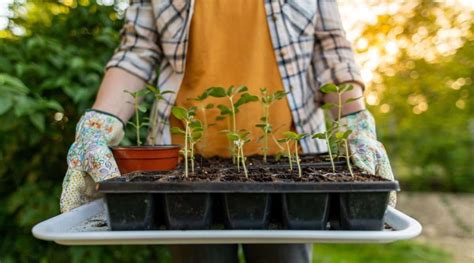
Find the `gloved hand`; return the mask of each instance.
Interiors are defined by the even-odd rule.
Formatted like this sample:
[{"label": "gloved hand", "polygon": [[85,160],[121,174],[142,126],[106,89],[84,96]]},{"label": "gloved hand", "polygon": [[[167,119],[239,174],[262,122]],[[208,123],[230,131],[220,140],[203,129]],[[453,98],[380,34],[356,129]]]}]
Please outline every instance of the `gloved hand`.
[{"label": "gloved hand", "polygon": [[124,134],[122,121],[116,117],[107,113],[93,110],[88,110],[82,117],[76,127],[76,132],[75,141],[70,147],[67,158],[68,168],[63,182],[60,203],[60,209],[62,213],[66,212],[99,197],[95,187],[96,183],[114,177],[121,176],[109,146],[116,146],[122,139]]},{"label": "gloved hand", "polygon": [[[362,111],[348,115],[340,119],[340,126],[352,130],[352,132],[348,138],[350,152],[353,163],[361,169],[371,174],[374,174],[393,181],[394,177],[386,151],[383,145],[377,140],[376,135],[375,121],[369,110],[362,110]],[[389,205],[395,206],[396,202],[396,193],[391,191]]]}]

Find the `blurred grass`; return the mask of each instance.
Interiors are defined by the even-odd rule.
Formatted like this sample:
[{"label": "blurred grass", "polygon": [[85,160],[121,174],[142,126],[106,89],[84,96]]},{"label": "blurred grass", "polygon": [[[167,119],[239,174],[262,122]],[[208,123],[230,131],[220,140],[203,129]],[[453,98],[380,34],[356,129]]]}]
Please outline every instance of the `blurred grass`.
[{"label": "blurred grass", "polygon": [[376,263],[383,262],[388,263],[392,262],[401,263],[447,263],[454,262],[450,253],[439,248],[423,244],[416,241],[399,241],[399,242],[387,244],[315,244],[313,248],[313,262],[324,263]]}]

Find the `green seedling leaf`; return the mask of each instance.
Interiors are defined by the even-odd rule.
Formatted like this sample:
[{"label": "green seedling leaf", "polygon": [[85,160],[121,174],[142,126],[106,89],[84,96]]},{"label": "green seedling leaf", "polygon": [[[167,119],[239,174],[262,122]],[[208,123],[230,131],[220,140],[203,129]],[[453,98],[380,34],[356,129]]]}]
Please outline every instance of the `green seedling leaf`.
[{"label": "green seedling leaf", "polygon": [[245,86],[239,86],[236,90],[235,92],[238,93],[240,93],[248,91],[248,88]]},{"label": "green seedling leaf", "polygon": [[315,133],[317,134],[313,134],[312,138],[314,139],[318,138],[316,139],[326,139],[326,137],[324,133]]},{"label": "green seedling leaf", "polygon": [[225,119],[225,116],[224,116],[220,115],[222,116],[218,116],[214,119],[217,121],[220,121]]},{"label": "green seedling leaf", "polygon": [[338,107],[338,105],[333,103],[326,103],[322,105],[321,108],[325,110],[328,110]]},{"label": "green seedling leaf", "polygon": [[343,93],[349,91],[353,89],[353,85],[351,84],[341,84],[340,87],[340,92]]},{"label": "green seedling leaf", "polygon": [[212,97],[226,97],[226,92],[224,88],[220,87],[212,87],[207,90],[207,94]]},{"label": "green seedling leaf", "polygon": [[142,97],[148,94],[149,92],[149,90],[145,89],[141,89],[143,90],[140,90],[136,92],[135,91],[135,96],[138,97]]},{"label": "green seedling leaf", "polygon": [[249,93],[246,93],[242,94],[238,101],[235,104],[234,102],[234,107],[237,108],[244,104],[254,101],[258,101],[258,97],[253,95],[247,94]]},{"label": "green seedling leaf", "polygon": [[210,109],[214,108],[214,104],[210,103],[211,104],[207,104],[205,107],[205,109],[209,110]]},{"label": "green seedling leaf", "polygon": [[347,139],[352,132],[352,130],[346,130],[343,135],[344,136],[342,137]]},{"label": "green seedling leaf", "polygon": [[227,134],[227,138],[231,141],[235,141],[240,139],[239,135],[235,133],[231,132],[228,132]]},{"label": "green seedling leaf", "polygon": [[182,107],[178,107],[176,106],[172,108],[172,113],[177,119],[182,120],[186,120],[188,116],[188,113],[186,109]]},{"label": "green seedling leaf", "polygon": [[338,131],[340,132],[336,132],[335,135],[336,139],[343,139],[344,137],[344,132]]},{"label": "green seedling leaf", "polygon": [[185,133],[186,132],[178,127],[172,127],[170,130],[172,134],[180,134],[184,135]]},{"label": "green seedling leaf", "polygon": [[345,101],[346,105],[348,103],[350,103],[359,99],[363,97],[364,96],[360,96],[358,97],[350,98]]},{"label": "green seedling leaf", "polygon": [[296,139],[298,138],[298,134],[294,132],[290,131],[285,131],[287,132],[283,132],[283,136],[289,139]]},{"label": "green seedling leaf", "polygon": [[320,87],[320,91],[327,94],[329,93],[333,93],[338,92],[338,88],[335,84],[331,83],[327,83]]},{"label": "green seedling leaf", "polygon": [[221,104],[216,107],[220,110],[220,114],[223,115],[227,115],[232,114],[232,110],[228,107],[224,105]]},{"label": "green seedling leaf", "polygon": [[143,105],[138,105],[137,107],[140,112],[145,113],[147,110],[146,106],[142,104]]}]

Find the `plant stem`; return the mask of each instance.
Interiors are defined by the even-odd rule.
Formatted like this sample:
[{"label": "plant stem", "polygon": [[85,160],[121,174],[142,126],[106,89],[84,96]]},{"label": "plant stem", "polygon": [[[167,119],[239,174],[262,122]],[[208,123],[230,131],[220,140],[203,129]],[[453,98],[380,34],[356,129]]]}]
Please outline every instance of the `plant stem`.
[{"label": "plant stem", "polygon": [[207,120],[207,114],[205,106],[203,107],[201,107],[202,114],[203,116],[203,127],[204,127],[203,131],[203,135],[202,148],[204,148],[205,149],[207,145],[207,127],[208,129]]},{"label": "plant stem", "polygon": [[190,150],[191,154],[190,160],[191,164],[191,172],[194,176],[194,158],[195,160],[194,155],[194,147],[195,143],[191,143],[190,148],[191,146]]},{"label": "plant stem", "polygon": [[290,171],[291,170],[293,169],[292,161],[292,157],[291,152],[290,145],[289,141],[286,142],[287,148],[287,152],[289,160]]},{"label": "plant stem", "polygon": [[268,134],[266,129],[268,128],[269,122],[269,105],[265,104],[264,107],[264,119],[265,119],[264,123],[265,127],[264,132],[264,154],[263,159],[264,163],[267,163],[268,145]]},{"label": "plant stem", "polygon": [[[237,146],[237,153],[236,160],[238,172],[240,172],[240,146]],[[235,146],[234,144],[234,148],[235,150]]]},{"label": "plant stem", "polygon": [[243,145],[240,147],[241,157],[243,158],[241,158],[244,171],[245,177],[248,178],[248,173],[245,162],[245,158],[244,154]]},{"label": "plant stem", "polygon": [[185,131],[185,145],[184,149],[185,167],[185,176],[187,179],[188,175],[188,148],[189,132],[190,134],[189,127],[189,122],[187,121],[185,121],[185,126],[186,124]]},{"label": "plant stem", "polygon": [[298,170],[298,176],[300,177],[302,176],[302,172],[300,164],[300,160],[298,152],[298,141],[295,141],[294,145],[295,155],[295,159],[297,164]]},{"label": "plant stem", "polygon": [[232,132],[236,133],[237,128],[236,125],[236,118],[235,107],[233,102],[233,98],[231,95],[229,98],[231,106],[232,116]]},{"label": "plant stem", "polygon": [[341,118],[342,114],[342,94],[338,92],[338,122]]},{"label": "plant stem", "polygon": [[335,173],[335,166],[332,154],[331,146],[329,140],[328,136],[328,132],[327,131],[323,134],[325,134],[325,139],[328,147],[328,151],[330,156],[330,160],[332,167],[333,173]]},{"label": "plant stem", "polygon": [[137,95],[135,98],[134,96],[134,106],[135,110],[136,128],[136,134],[137,146],[139,146],[141,145],[140,134],[139,114],[138,110],[138,106],[139,100]]},{"label": "plant stem", "polygon": [[349,155],[348,143],[347,139],[343,139],[345,146],[346,156],[346,160],[348,168],[352,177],[354,177],[354,176],[350,162]]}]

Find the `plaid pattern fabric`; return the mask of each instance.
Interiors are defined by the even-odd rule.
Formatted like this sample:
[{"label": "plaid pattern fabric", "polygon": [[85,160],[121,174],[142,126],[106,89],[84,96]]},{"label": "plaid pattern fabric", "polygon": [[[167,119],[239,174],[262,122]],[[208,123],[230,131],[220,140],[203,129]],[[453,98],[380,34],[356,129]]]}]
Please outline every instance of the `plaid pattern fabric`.
[{"label": "plaid pattern fabric", "polygon": [[[357,82],[363,85],[361,77],[354,60],[351,45],[345,37],[338,10],[336,0],[263,0],[265,4],[269,29],[279,69],[285,89],[289,93],[287,97],[297,132],[311,134],[325,130],[324,116],[318,102],[320,96],[318,90],[321,84],[332,82],[337,84],[345,82]],[[152,121],[157,122],[157,131],[151,131],[155,135],[148,138],[156,138],[155,143],[170,143],[171,139],[168,120],[184,75],[189,31],[195,0],[132,0],[125,14],[125,23],[121,33],[122,41],[106,68],[120,67],[150,83],[155,83],[156,69],[160,72],[157,84],[160,88],[175,91],[175,94],[167,94],[166,100],[154,104],[152,111]],[[300,141],[303,152],[322,152],[327,150],[325,142],[308,138]]]}]

